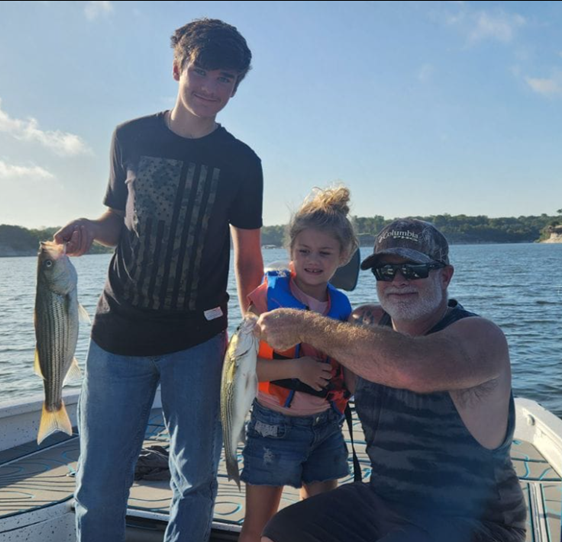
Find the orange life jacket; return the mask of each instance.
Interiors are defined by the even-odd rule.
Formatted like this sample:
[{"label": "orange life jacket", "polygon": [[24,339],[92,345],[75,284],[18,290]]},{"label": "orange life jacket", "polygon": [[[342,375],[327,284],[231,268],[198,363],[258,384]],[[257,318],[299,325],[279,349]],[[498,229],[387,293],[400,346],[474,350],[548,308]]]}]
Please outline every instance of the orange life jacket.
[{"label": "orange life jacket", "polygon": [[[260,382],[258,387],[261,391],[277,398],[281,406],[290,407],[295,391],[298,391],[325,398],[338,412],[343,413],[350,396],[349,391],[345,388],[343,367],[335,360],[323,355],[323,359],[331,364],[332,376],[326,388],[321,391],[317,391],[297,379],[287,379],[268,382]],[[303,310],[309,309],[291,293],[290,286],[291,275],[289,271],[269,271],[264,278],[267,284],[267,306],[269,311],[278,308],[293,308]],[[352,310],[348,297],[329,284],[328,283],[329,304],[328,317],[346,322]],[[261,340],[258,356],[265,359],[292,359],[300,357],[301,344],[286,351],[280,352],[275,351],[266,343]]]}]

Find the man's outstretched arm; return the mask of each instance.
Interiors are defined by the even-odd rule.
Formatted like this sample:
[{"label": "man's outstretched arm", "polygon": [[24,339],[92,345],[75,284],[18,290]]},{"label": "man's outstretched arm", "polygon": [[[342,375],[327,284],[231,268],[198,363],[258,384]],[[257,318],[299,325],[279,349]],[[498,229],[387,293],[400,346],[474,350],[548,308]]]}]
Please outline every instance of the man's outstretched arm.
[{"label": "man's outstretched arm", "polygon": [[256,328],[262,339],[275,348],[283,350],[303,341],[337,360],[356,374],[368,380],[397,388],[406,389],[420,393],[471,388],[497,378],[510,369],[507,343],[501,330],[490,321],[477,317],[466,318],[451,325],[444,330],[427,336],[411,337],[382,326],[366,327],[332,320],[313,313],[286,309],[280,309],[260,315]]}]

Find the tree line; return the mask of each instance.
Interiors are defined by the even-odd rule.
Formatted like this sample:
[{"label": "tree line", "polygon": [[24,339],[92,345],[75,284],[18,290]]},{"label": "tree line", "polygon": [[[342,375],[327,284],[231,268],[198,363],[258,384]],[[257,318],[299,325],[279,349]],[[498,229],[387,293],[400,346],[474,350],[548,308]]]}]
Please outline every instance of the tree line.
[{"label": "tree line", "polygon": [[[562,224],[562,208],[555,217],[544,214],[537,216],[530,216],[491,218],[484,215],[473,216],[461,215],[454,216],[446,214],[415,217],[432,223],[442,232],[451,244],[510,243],[540,242],[548,238],[552,229]],[[382,228],[394,220],[378,215],[371,217],[352,217],[362,246],[369,246],[373,244],[375,236]],[[264,226],[262,230],[262,244],[280,246],[284,244],[285,226]]]},{"label": "tree line", "polygon": [[[454,216],[446,214],[415,217],[434,224],[445,236],[451,244],[512,243],[539,242],[548,238],[553,230],[562,228],[562,208],[555,217],[547,215],[493,218],[482,215],[475,216],[459,215]],[[40,241],[51,240],[58,227],[39,229],[27,229],[19,226],[7,225],[0,225],[0,255],[32,255],[37,253]],[[352,217],[362,246],[372,246],[376,234],[393,220],[379,215],[371,217]],[[274,226],[263,226],[261,236],[262,244],[283,247],[286,225],[276,225]],[[94,243],[89,253],[109,252],[113,249]]]}]

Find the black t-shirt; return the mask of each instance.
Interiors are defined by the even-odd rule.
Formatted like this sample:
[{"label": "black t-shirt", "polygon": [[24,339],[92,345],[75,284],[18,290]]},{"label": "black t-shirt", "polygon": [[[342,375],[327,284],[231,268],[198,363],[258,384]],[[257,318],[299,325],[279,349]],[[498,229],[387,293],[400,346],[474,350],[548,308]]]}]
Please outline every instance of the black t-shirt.
[{"label": "black t-shirt", "polygon": [[178,351],[202,343],[226,328],[228,295],[226,291],[230,256],[229,224],[242,229],[256,229],[262,226],[263,179],[260,159],[252,150],[221,127],[203,138],[189,139],[178,136],[166,127],[163,112],[124,123],[116,128],[112,143],[110,179],[104,202],[108,207],[125,212],[124,228],[110,266],[105,288],[99,302],[91,336],[104,350],[123,355],[152,356]]}]

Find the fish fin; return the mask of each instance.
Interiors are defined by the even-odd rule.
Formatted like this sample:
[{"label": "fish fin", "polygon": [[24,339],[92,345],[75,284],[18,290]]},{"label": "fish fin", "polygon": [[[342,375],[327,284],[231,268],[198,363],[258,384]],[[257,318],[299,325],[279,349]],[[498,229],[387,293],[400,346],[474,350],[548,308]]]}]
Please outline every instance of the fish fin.
[{"label": "fish fin", "polygon": [[229,480],[233,480],[236,484],[239,490],[241,490],[240,478],[240,474],[237,460],[236,455],[234,459],[230,458],[227,455],[226,460],[226,465],[227,475]]},{"label": "fish fin", "polygon": [[61,431],[66,433],[71,436],[73,435],[72,426],[63,401],[60,409],[55,411],[48,411],[44,402],[42,410],[42,414],[37,439],[37,443],[39,444],[48,436],[57,431]]},{"label": "fish fin", "polygon": [[40,377],[44,379],[40,365],[38,349],[36,347],[35,351],[34,364],[34,372]]},{"label": "fish fin", "polygon": [[72,361],[71,365],[65,377],[63,383],[63,387],[70,381],[78,379],[82,377],[82,373],[75,356]]},{"label": "fish fin", "polygon": [[78,306],[79,319],[81,322],[85,322],[90,324],[91,326],[91,320],[89,315],[85,308],[80,304]]}]

